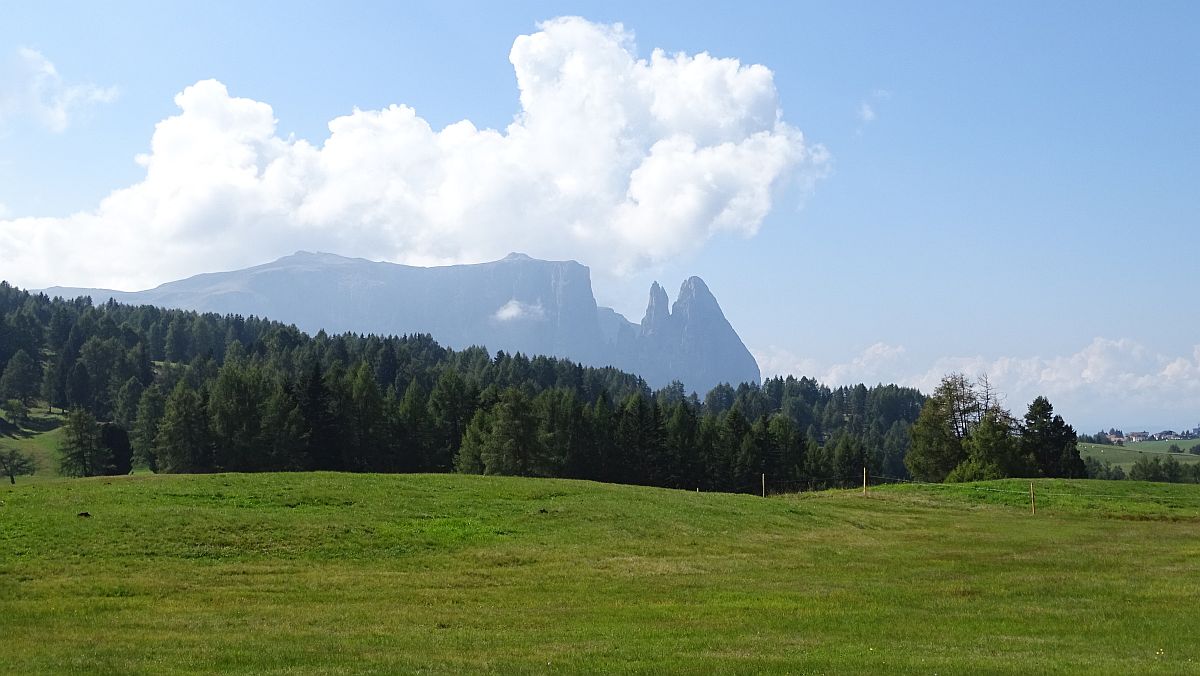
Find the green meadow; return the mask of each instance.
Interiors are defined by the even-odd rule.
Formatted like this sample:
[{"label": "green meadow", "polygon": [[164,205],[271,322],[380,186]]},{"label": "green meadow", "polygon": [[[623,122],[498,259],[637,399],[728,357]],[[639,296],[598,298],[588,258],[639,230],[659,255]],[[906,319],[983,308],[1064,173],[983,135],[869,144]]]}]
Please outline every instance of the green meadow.
[{"label": "green meadow", "polygon": [[[1121,466],[1127,470],[1139,459],[1157,457],[1165,461],[1167,457],[1172,457],[1181,463],[1200,462],[1200,456],[1187,452],[1192,446],[1200,444],[1200,440],[1183,440],[1181,441],[1151,441],[1128,444],[1124,446],[1090,444],[1084,443],[1079,444],[1080,455],[1084,457],[1091,456],[1102,463],[1107,461],[1116,466]],[[1183,453],[1170,453],[1169,449],[1172,444],[1176,445],[1184,451]]]},{"label": "green meadow", "polygon": [[[0,429],[0,448],[15,448],[32,458],[36,468],[35,477],[41,478],[57,476],[60,454],[58,448],[61,441],[62,427],[65,416],[61,413],[48,413],[40,409],[30,412],[28,421],[21,426],[5,425]],[[8,477],[0,477],[6,481]]]},{"label": "green meadow", "polygon": [[1196,486],[1092,481],[1037,481],[1038,513],[1030,515],[1027,481],[1003,481],[947,487],[899,486],[769,497],[689,492],[562,480],[440,475],[368,475],[300,473],[21,480],[0,490],[0,669],[10,673],[458,673],[667,672],[690,673],[1179,673],[1200,671],[1200,649],[1190,637],[1200,590],[1200,490]]}]

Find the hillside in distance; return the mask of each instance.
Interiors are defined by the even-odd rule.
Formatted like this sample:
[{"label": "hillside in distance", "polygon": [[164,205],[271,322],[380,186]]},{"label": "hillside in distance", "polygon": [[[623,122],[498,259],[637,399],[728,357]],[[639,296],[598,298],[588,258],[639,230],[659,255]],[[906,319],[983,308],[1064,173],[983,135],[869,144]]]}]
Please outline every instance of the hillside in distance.
[{"label": "hillside in distance", "polygon": [[290,323],[307,332],[400,334],[427,333],[453,349],[482,344],[490,349],[564,357],[592,366],[612,366],[638,374],[656,389],[678,379],[689,390],[703,394],[719,383],[760,382],[760,369],[703,281],[696,276],[685,281],[673,306],[661,285],[652,285],[645,317],[637,325],[610,308],[596,306],[588,267],[574,261],[546,261],[515,253],[489,263],[435,267],[416,267],[319,253],[299,252],[270,263],[236,271],[203,274],[137,292],[59,287],[45,289],[50,296],[90,296],[96,304],[109,300],[223,314],[253,315]]}]

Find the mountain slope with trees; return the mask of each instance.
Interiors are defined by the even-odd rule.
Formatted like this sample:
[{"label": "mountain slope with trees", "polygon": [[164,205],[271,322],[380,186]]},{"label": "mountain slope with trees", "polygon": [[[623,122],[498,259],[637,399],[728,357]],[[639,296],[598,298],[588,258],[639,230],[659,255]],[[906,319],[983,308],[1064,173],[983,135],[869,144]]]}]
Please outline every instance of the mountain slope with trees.
[{"label": "mountain slope with trees", "polygon": [[642,378],[611,368],[586,367],[564,359],[489,351],[481,346],[452,351],[426,335],[398,336],[303,334],[296,327],[258,318],[106,303],[94,306],[88,298],[65,300],[22,291],[0,282],[0,365],[39,375],[40,402],[69,411],[62,471],[74,475],[121,473],[133,465],[169,472],[328,470],[364,472],[469,472],[577,478],[704,490],[758,491],[765,473],[771,490],[831,486],[859,478],[863,467],[903,477],[910,428],[925,398],[914,389],[888,385],[829,388],[807,378],[772,378],[762,383],[719,384],[700,399],[678,383],[653,391]]}]

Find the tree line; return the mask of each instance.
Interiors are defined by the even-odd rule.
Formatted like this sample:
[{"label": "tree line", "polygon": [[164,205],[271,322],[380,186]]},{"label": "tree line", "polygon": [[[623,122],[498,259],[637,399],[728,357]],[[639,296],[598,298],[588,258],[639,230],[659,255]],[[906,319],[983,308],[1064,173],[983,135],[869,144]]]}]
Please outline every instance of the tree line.
[{"label": "tree line", "polygon": [[1058,415],[1054,414],[1052,404],[1044,397],[1034,398],[1022,419],[1018,419],[1001,405],[1001,398],[984,376],[976,381],[956,372],[945,377],[925,403],[912,429],[912,448],[905,461],[910,473],[919,480],[935,482],[963,482],[1015,477],[1087,478],[1087,468],[1079,453],[1077,433]]},{"label": "tree line", "polygon": [[637,375],[550,357],[488,352],[485,348],[447,349],[427,335],[400,336],[304,334],[295,327],[266,319],[47,297],[0,284],[0,393],[20,407],[36,403],[68,411],[61,472],[81,476],[127,472],[135,465],[166,472],[330,470],[373,472],[462,472],[564,477],[704,490],[758,490],[764,473],[775,490],[842,485],[864,468],[904,477],[911,429],[925,399],[916,389],[887,385],[830,388],[808,378],[771,378],[762,383],[722,384],[701,396],[676,383],[654,391]]}]

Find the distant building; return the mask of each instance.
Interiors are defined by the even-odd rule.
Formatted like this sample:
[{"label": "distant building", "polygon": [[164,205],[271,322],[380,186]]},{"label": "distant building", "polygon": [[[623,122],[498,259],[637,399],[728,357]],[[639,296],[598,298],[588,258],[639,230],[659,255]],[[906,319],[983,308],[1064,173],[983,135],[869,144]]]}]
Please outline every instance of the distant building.
[{"label": "distant building", "polygon": [[1149,440],[1150,436],[1147,432],[1142,432],[1137,432],[1129,433],[1126,437],[1126,441],[1131,442],[1137,442]]}]

